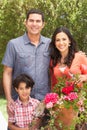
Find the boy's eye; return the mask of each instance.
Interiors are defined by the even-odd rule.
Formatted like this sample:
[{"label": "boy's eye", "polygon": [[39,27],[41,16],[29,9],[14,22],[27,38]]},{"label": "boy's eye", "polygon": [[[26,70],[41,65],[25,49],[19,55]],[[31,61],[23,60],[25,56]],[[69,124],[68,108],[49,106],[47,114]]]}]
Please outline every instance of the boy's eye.
[{"label": "boy's eye", "polygon": [[23,88],[20,88],[20,90],[23,90]]},{"label": "boy's eye", "polygon": [[58,39],[56,39],[56,41],[61,41]]}]

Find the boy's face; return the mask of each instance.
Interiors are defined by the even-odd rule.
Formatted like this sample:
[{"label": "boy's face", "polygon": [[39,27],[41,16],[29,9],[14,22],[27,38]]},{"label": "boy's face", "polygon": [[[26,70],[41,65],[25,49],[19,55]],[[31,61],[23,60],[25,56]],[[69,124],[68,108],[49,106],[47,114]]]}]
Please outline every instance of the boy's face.
[{"label": "boy's face", "polygon": [[21,82],[18,87],[18,88],[19,89],[15,88],[19,96],[20,100],[24,103],[26,103],[29,99],[30,94],[31,90],[30,86],[29,88],[26,88],[26,83],[22,82]]}]

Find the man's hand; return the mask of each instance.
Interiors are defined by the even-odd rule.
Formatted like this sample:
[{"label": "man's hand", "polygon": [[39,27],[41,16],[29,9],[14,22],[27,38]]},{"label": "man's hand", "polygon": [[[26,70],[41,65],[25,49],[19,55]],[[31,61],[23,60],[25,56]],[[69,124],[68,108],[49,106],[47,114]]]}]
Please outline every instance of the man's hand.
[{"label": "man's hand", "polygon": [[11,115],[13,115],[13,113],[11,109],[11,105],[14,105],[14,100],[11,98],[7,100],[7,112]]}]

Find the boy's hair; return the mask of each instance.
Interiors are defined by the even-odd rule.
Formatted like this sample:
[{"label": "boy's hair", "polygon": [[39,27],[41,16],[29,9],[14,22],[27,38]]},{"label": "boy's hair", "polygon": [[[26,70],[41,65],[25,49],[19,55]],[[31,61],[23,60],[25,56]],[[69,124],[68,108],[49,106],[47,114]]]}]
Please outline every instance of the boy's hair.
[{"label": "boy's hair", "polygon": [[24,82],[25,84],[26,82],[26,88],[32,88],[34,84],[34,83],[33,79],[29,76],[25,74],[19,74],[21,75],[17,76],[13,82],[13,87],[18,89],[20,83]]},{"label": "boy's hair", "polygon": [[42,11],[38,9],[32,9],[28,11],[26,17],[27,21],[28,19],[30,14],[40,14],[42,16],[42,20],[44,23],[44,15]]}]

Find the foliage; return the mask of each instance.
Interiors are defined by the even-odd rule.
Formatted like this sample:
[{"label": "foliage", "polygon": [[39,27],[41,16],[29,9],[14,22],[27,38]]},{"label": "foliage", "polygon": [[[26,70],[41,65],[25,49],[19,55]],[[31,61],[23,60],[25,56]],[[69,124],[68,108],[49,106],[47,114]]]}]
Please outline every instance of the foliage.
[{"label": "foliage", "polygon": [[0,96],[0,110],[7,121],[8,116],[7,116],[6,103],[7,103],[5,97],[4,96]]},{"label": "foliage", "polygon": [[[72,32],[79,45],[80,49],[84,48],[82,49],[86,51],[87,51],[85,47],[85,44],[87,40],[86,41],[87,37],[87,32],[86,28],[87,22],[86,16],[87,18],[87,11],[86,13],[87,7],[87,6],[85,6],[87,3],[87,1],[83,0],[84,1],[78,0],[66,0],[66,3],[65,0],[54,0],[56,1],[48,0],[49,1],[44,0],[40,0],[36,3],[38,4],[38,8],[40,8],[45,13],[46,19],[46,25],[47,25],[45,29],[44,28],[44,32],[47,36],[51,36],[55,28],[59,26],[65,26],[69,28]],[[47,35],[46,33],[47,31]],[[82,31],[83,30],[85,31]]]},{"label": "foliage", "polygon": [[[51,117],[49,121],[47,126],[45,127],[51,128],[56,130],[57,129],[55,123],[56,120],[57,124],[59,123],[60,128],[64,128],[62,129],[67,130],[69,126],[70,126],[70,130],[73,130],[75,126],[77,123],[80,124],[83,122],[87,122],[87,83],[79,84],[78,84],[77,80],[78,82],[78,75],[74,75],[74,77],[72,78],[68,78],[64,77],[58,78],[58,82],[54,88],[53,89],[53,93],[48,93],[45,97],[44,101],[46,105],[46,107],[49,111],[50,113],[50,117]],[[68,114],[70,109],[74,111],[72,111],[70,112],[76,111],[74,116],[75,118],[70,125],[66,125],[64,125],[62,121],[58,116],[62,111],[64,109],[66,109],[68,113],[66,114]],[[77,113],[79,114],[76,114]],[[76,116],[77,115],[79,116]],[[67,118],[66,119],[67,121]]]},{"label": "foliage", "polygon": [[[7,42],[11,39],[17,37],[21,35],[25,32],[24,22],[26,11],[27,10],[25,5],[29,4],[28,5],[29,9],[31,6],[31,4],[27,3],[25,2],[27,1],[20,0],[22,1],[17,0],[13,1],[15,0],[8,0],[10,1],[4,0],[2,1],[4,2],[0,2],[0,8],[1,6],[0,13],[0,18],[1,16],[0,23],[0,51],[1,49],[0,61],[1,61],[4,54],[4,50],[5,52]],[[0,76],[2,73],[2,64],[0,67]],[[30,2],[29,0],[28,2]]]}]

